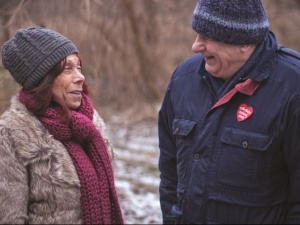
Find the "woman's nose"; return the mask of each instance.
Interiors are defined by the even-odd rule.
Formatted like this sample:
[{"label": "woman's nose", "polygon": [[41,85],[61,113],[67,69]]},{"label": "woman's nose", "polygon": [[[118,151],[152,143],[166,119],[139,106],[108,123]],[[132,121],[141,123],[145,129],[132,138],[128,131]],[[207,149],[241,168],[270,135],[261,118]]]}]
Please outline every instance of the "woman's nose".
[{"label": "woman's nose", "polygon": [[203,52],[205,49],[205,45],[204,40],[198,33],[195,41],[192,46],[192,50],[194,53]]},{"label": "woman's nose", "polygon": [[74,82],[77,82],[75,83],[80,82],[84,82],[85,81],[85,77],[82,73],[80,69],[79,71],[77,68],[76,73],[74,77]]}]

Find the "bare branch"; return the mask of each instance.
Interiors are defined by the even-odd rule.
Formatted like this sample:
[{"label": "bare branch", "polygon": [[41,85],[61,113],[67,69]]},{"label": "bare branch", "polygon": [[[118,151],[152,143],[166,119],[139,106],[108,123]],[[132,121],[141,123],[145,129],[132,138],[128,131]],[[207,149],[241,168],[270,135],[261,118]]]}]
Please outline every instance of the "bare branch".
[{"label": "bare branch", "polygon": [[90,0],[85,0],[86,10],[87,18],[87,22],[91,22],[90,21],[91,15],[90,17],[91,13],[90,4]]},{"label": "bare branch", "polygon": [[28,3],[30,3],[31,0],[21,0],[15,9],[13,10],[12,11],[11,15],[9,19],[5,25],[4,23],[4,29],[8,28],[13,22],[15,19],[18,13],[23,10]]}]

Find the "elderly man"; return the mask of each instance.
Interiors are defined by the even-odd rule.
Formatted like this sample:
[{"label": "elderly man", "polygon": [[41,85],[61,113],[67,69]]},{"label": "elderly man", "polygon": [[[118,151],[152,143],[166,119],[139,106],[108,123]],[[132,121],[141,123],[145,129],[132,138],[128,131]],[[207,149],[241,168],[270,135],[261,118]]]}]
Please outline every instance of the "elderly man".
[{"label": "elderly man", "polygon": [[278,44],[275,36],[269,29],[269,24],[266,13],[260,0],[199,0],[193,14],[192,27],[196,33],[196,39],[192,47],[194,55],[180,64],[174,72],[167,89],[159,114],[159,146],[160,150],[159,167],[161,173],[160,196],[163,223],[206,224],[247,224],[300,223],[300,58],[299,54]]}]

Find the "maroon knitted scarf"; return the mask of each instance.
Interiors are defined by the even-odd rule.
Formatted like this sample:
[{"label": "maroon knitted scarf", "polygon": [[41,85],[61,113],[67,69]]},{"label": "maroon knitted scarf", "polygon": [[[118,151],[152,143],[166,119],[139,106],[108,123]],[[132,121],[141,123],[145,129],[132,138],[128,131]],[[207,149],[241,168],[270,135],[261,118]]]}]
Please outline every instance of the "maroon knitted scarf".
[{"label": "maroon knitted scarf", "polygon": [[[62,110],[58,105],[47,108],[38,118],[41,122],[56,139],[62,142],[68,151],[72,159],[78,174],[81,186],[82,224],[123,224],[123,220],[114,182],[113,171],[106,146],[100,133],[96,128],[92,121],[93,117],[93,107],[87,95],[83,94],[82,103],[78,110],[70,110],[71,119],[68,125],[60,122]],[[32,95],[25,91],[21,90],[19,94],[19,98],[29,111],[36,107],[36,103]]]}]

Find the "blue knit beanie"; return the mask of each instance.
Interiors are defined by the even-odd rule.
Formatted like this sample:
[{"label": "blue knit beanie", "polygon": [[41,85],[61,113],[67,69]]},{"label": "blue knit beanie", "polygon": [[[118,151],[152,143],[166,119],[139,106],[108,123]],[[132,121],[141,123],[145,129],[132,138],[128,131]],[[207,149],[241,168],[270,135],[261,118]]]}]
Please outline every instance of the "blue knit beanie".
[{"label": "blue knit beanie", "polygon": [[2,62],[4,66],[10,73],[13,77],[25,90],[29,90],[35,87],[42,79],[56,64],[69,55],[73,53],[78,53],[76,46],[68,39],[55,31],[39,27],[33,27],[25,29],[20,29],[16,32],[15,36],[2,45]]},{"label": "blue knit beanie", "polygon": [[228,44],[236,45],[245,44],[258,44],[264,41],[269,31],[269,24],[265,10],[260,0],[199,0],[194,10],[192,22],[192,28],[198,33],[213,40]]}]

